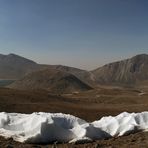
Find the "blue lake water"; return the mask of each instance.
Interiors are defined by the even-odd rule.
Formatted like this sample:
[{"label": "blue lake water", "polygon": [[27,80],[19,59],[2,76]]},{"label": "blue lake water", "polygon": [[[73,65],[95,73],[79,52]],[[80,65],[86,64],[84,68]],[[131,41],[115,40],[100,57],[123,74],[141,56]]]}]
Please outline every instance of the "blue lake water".
[{"label": "blue lake water", "polygon": [[14,82],[15,80],[2,79],[0,79],[0,87],[3,87],[8,85]]}]

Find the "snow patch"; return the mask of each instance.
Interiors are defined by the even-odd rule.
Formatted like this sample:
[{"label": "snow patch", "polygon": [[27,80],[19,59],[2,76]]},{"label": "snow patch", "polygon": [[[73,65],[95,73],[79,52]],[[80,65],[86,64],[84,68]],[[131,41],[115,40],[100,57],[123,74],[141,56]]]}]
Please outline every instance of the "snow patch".
[{"label": "snow patch", "polygon": [[48,143],[56,141],[61,142],[77,142],[79,143],[87,141],[102,139],[111,137],[115,137],[125,135],[130,133],[140,131],[138,130],[144,131],[148,130],[148,112],[136,113],[130,113],[124,112],[114,117],[110,116],[101,118],[100,120],[89,123],[81,119],[71,115],[59,113],[44,113],[42,112],[29,114],[9,113],[1,112],[0,115],[0,135],[7,138],[12,138],[16,141],[30,143]]}]

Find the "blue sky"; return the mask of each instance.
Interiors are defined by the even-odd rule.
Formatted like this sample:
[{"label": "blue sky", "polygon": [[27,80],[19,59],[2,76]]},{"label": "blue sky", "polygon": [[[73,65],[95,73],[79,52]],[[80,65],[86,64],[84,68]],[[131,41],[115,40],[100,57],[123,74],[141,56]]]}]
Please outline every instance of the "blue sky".
[{"label": "blue sky", "polygon": [[60,64],[72,66],[85,69],[93,69],[110,62],[130,57],[140,53],[148,53],[148,0],[0,0],[0,53],[4,54],[13,53],[21,55],[34,60],[39,63],[56,64]]}]

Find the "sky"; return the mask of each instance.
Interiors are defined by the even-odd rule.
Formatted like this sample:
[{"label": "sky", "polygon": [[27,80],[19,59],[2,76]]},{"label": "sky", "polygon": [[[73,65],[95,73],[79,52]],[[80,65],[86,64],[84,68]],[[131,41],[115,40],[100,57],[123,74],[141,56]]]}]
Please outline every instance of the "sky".
[{"label": "sky", "polygon": [[90,70],[97,68],[107,63],[131,57],[135,55],[144,53],[148,54],[148,0],[0,0],[0,53],[5,54],[14,53],[33,60],[39,63],[54,64],[59,64]]}]

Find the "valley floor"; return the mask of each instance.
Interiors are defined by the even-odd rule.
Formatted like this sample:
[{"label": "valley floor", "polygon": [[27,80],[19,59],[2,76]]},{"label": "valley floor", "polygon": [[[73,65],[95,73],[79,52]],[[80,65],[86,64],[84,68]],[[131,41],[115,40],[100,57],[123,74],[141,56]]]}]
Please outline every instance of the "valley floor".
[{"label": "valley floor", "polygon": [[[148,110],[148,95],[147,90],[128,88],[113,88],[97,88],[93,90],[87,92],[71,94],[59,95],[55,95],[43,90],[29,91],[21,91],[10,89],[4,88],[0,88],[0,112],[18,112],[22,113],[43,112],[59,112],[71,114],[79,117],[84,119],[88,121],[92,121],[97,120],[104,116],[112,115],[116,115],[120,113],[125,111],[130,112],[140,112]],[[66,144],[58,144],[57,147],[111,147],[133,147],[135,148],[148,147],[148,133],[138,133],[122,137],[99,141],[87,144],[80,144],[76,145]],[[1,137],[0,140],[0,147],[4,148],[6,147],[27,148],[34,147],[38,148],[49,147],[55,147],[52,145],[35,145],[23,144],[15,142],[11,139],[5,139]]]}]

